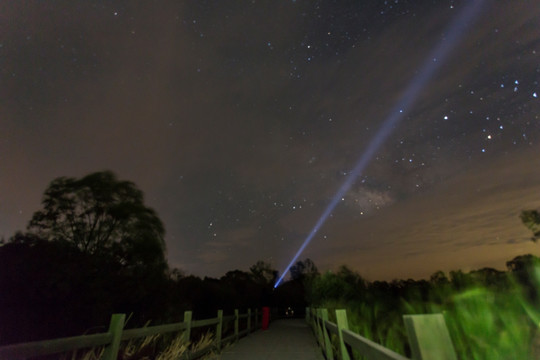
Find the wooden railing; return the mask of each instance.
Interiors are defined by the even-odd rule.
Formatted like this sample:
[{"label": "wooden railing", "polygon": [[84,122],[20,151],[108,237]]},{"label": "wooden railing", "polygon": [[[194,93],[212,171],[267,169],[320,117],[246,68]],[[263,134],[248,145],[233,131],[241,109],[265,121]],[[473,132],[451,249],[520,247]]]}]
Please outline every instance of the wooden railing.
[{"label": "wooden railing", "polygon": [[[222,310],[218,310],[216,318],[193,320],[191,311],[184,312],[184,322],[124,330],[125,314],[113,314],[107,332],[103,333],[17,344],[0,347],[0,360],[26,359],[32,357],[43,356],[87,348],[105,346],[102,360],[116,360],[118,355],[121,341],[172,332],[184,331],[183,336],[187,344],[191,337],[191,330],[195,328],[215,326],[215,338],[211,345],[197,351],[185,355],[184,359],[195,359],[213,350],[219,351],[224,343],[238,340],[241,336],[248,335],[259,326],[259,312],[257,308],[253,313],[249,308],[245,314],[239,314],[239,310],[235,310],[233,315],[224,316]],[[222,339],[224,323],[234,322],[234,333]],[[246,319],[246,328],[240,331],[240,319]]]},{"label": "wooden railing", "polygon": [[[334,352],[338,359],[349,360],[353,358],[353,349],[368,360],[410,360],[405,357],[349,330],[346,310],[335,310],[336,323],[328,321],[328,309],[314,309],[306,308],[306,321],[311,325],[320,346],[327,360],[334,359]],[[458,360],[442,314],[427,314],[425,315],[404,315],[403,317],[413,359],[418,360],[436,359],[441,360]]]}]

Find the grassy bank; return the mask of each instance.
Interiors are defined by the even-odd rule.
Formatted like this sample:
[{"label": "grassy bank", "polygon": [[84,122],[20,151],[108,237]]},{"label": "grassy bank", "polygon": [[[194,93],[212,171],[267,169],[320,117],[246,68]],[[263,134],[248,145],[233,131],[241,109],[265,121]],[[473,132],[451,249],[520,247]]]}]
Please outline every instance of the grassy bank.
[{"label": "grassy bank", "polygon": [[451,272],[449,278],[442,272],[434,273],[430,280],[397,280],[390,282],[369,282],[344,266],[336,273],[327,273],[309,280],[308,295],[314,307],[323,307],[331,310],[339,308],[347,309],[350,329],[357,333],[410,358],[410,351],[402,316],[408,314],[443,313],[459,359],[529,359],[540,358],[540,337],[538,325],[540,321],[540,305],[537,289],[540,289],[540,264],[536,257],[527,257],[524,262],[506,272],[489,269],[478,270],[469,273]]}]

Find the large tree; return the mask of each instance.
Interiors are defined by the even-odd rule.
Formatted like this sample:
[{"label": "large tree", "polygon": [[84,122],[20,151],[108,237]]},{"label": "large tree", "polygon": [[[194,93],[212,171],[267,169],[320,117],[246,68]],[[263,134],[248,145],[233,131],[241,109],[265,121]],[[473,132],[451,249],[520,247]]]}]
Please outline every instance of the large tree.
[{"label": "large tree", "polygon": [[61,177],[53,180],[45,191],[42,203],[43,209],[35,212],[28,226],[30,232],[50,241],[58,241],[72,244],[85,253],[114,256],[121,264],[130,267],[166,267],[164,235],[164,226],[154,210],[144,205],[143,194],[131,181],[119,181],[111,171],[104,171],[90,174],[79,179],[66,177]]}]

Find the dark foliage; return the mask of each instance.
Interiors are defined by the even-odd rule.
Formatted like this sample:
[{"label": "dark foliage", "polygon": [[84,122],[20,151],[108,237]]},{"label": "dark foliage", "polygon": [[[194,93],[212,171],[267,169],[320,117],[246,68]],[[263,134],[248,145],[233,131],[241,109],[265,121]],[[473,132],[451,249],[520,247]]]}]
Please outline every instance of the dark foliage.
[{"label": "dark foliage", "polygon": [[110,290],[115,288],[115,280],[109,274],[117,273],[114,264],[91,256],[63,243],[50,242],[37,238],[30,238],[19,235],[16,240],[0,247],[0,260],[4,270],[0,274],[0,288],[3,289],[0,299],[0,325],[0,337],[4,343],[62,336],[75,333],[81,333],[92,326],[107,324],[107,319],[102,315],[113,312],[113,301]]},{"label": "dark foliage", "polygon": [[115,258],[86,253],[77,248],[62,242],[48,241],[35,237],[18,234],[11,242],[0,247],[0,260],[4,270],[0,274],[0,287],[3,291],[0,300],[0,338],[3,343],[9,343],[73,335],[95,330],[104,331],[112,312],[134,313],[132,323],[143,324],[148,320],[158,320],[163,317],[163,309],[167,304],[168,293],[166,277],[159,271],[133,272],[124,272],[122,264],[118,263]]},{"label": "dark foliage", "polygon": [[83,252],[90,254],[115,256],[117,261],[133,271],[137,271],[137,267],[145,269],[152,267],[166,268],[164,234],[164,226],[154,210],[145,206],[143,200],[143,194],[131,181],[118,181],[112,172],[105,171],[90,174],[80,179],[61,177],[53,180],[45,191],[42,203],[43,209],[35,212],[28,226],[28,230],[46,240],[71,244]]},{"label": "dark foliage", "polygon": [[531,239],[532,241],[537,242],[540,237],[540,213],[536,210],[525,210],[521,212],[520,217],[523,223],[528,229],[532,231],[533,235]]},{"label": "dark foliage", "polygon": [[262,281],[258,274],[237,270],[229,272],[219,279],[183,276],[177,271],[171,271],[172,276],[167,276],[162,272],[122,272],[123,265],[117,262],[116,258],[87,253],[65,242],[48,241],[35,236],[19,234],[0,247],[0,261],[4,266],[5,271],[0,272],[0,288],[7,289],[0,298],[0,338],[2,344],[30,341],[104,331],[112,313],[132,314],[127,327],[143,326],[148,320],[155,324],[182,321],[184,311],[192,309],[195,319],[215,317],[217,309],[223,309],[226,314],[231,314],[236,308],[244,312],[249,308],[260,308],[264,305],[285,307],[290,306],[306,307],[303,285],[298,282],[285,283],[276,297],[272,290],[273,281]]},{"label": "dark foliage", "polygon": [[114,257],[90,254],[66,242],[47,241],[36,236],[18,234],[0,248],[0,262],[5,270],[0,273],[0,288],[5,290],[0,298],[0,344],[23,342],[105,331],[111,314],[125,313],[131,316],[127,327],[141,327],[148,321],[154,324],[182,321],[184,311],[192,310],[195,319],[215,317],[218,309],[223,309],[226,314],[232,314],[235,308],[244,312],[249,308],[260,308],[264,305],[282,307],[297,306],[302,310],[305,306],[303,285],[298,282],[284,283],[277,298],[272,290],[274,277],[262,282],[260,275],[238,270],[231,271],[219,279],[184,276],[178,271],[170,271],[171,277],[160,271],[124,272],[123,265]]}]

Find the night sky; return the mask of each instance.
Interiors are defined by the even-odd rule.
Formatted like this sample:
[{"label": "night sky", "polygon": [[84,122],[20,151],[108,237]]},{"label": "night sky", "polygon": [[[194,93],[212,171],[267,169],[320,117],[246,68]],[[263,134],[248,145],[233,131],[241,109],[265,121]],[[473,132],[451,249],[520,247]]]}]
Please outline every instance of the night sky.
[{"label": "night sky", "polygon": [[[286,266],[410,82],[421,70],[432,48],[448,36],[444,31],[466,3],[462,1],[437,0],[339,1],[10,1],[0,2],[0,235],[7,239],[18,230],[24,230],[50,181],[59,176],[79,177],[95,171],[112,170],[120,179],[133,181],[145,194],[145,203],[155,209],[166,226],[167,257],[170,265],[199,276],[220,276],[233,269],[245,270],[261,259],[281,270]],[[530,241],[531,233],[520,223],[520,210],[540,208],[540,2],[536,0],[486,0],[477,19],[428,84],[300,258],[311,257],[322,271],[346,264],[370,280],[428,276],[436,270],[469,270],[484,267],[504,268],[505,262],[520,254],[540,254],[540,246]]]}]

